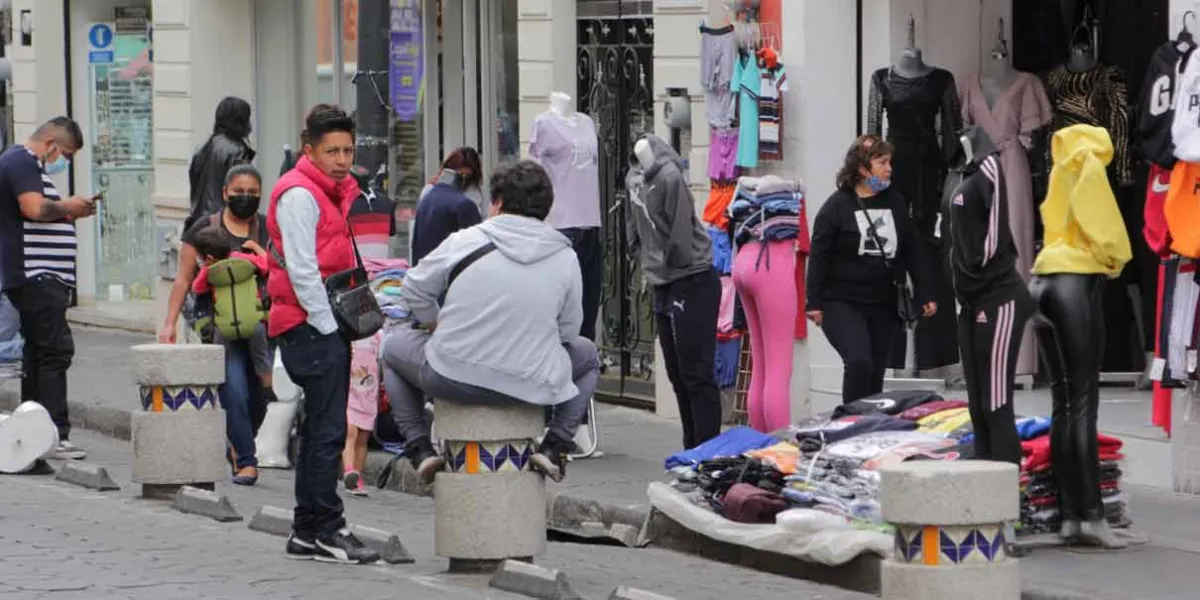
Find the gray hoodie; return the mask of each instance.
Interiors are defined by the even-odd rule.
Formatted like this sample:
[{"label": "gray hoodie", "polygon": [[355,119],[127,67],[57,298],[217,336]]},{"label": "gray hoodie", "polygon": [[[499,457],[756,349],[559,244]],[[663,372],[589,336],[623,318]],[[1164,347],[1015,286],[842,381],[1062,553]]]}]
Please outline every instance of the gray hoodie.
[{"label": "gray hoodie", "polygon": [[[577,396],[569,355],[563,344],[576,340],[583,319],[581,272],[569,239],[544,222],[531,218],[502,214],[475,226],[455,232],[406,274],[400,294],[416,321],[437,326],[426,348],[427,363],[439,374],[454,381],[486,388],[538,405],[554,405]],[[490,241],[497,248],[460,272],[440,309],[436,300],[446,290],[449,273],[464,257]]]},{"label": "gray hoodie", "polygon": [[652,285],[664,285],[690,275],[712,269],[712,252],[710,239],[696,213],[695,202],[683,173],[683,163],[676,151],[656,135],[645,136],[655,157],[653,165],[644,171],[638,163],[630,168],[626,180],[630,203],[626,210],[627,228],[631,253],[639,253],[646,281]]}]

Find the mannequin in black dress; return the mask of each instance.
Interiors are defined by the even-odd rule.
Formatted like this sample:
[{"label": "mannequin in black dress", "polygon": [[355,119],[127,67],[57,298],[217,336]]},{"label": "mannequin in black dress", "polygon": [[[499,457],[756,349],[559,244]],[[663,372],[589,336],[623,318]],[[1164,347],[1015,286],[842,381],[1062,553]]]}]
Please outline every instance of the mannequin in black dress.
[{"label": "mannequin in black dress", "polygon": [[[867,133],[884,136],[894,147],[892,187],[908,202],[911,217],[927,256],[940,256],[938,231],[940,218],[942,189],[948,166],[958,150],[957,132],[961,127],[961,109],[953,75],[947,70],[927,65],[915,41],[915,22],[910,16],[908,45],[895,65],[877,70],[871,80]],[[915,367],[920,370],[936,369],[959,362],[954,311],[940,311],[932,317],[919,319],[915,332]],[[954,296],[949,277],[940,264],[931,268],[933,300],[941,306],[954,306]],[[897,335],[889,363],[892,369],[906,368],[906,335]]]}]

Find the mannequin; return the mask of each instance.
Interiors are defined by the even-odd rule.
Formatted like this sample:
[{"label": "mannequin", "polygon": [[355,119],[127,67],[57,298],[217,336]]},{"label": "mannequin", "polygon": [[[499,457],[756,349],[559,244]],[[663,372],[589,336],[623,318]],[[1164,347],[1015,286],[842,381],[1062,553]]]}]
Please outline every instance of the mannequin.
[{"label": "mannequin", "polygon": [[893,67],[896,74],[906,78],[915,78],[924,76],[933,72],[934,68],[924,63],[922,50],[917,47],[915,37],[915,18],[910,14],[908,28],[908,46],[901,53],[900,58]]},{"label": "mannequin", "polygon": [[1080,73],[1094,69],[1098,63],[1098,51],[1095,37],[1098,37],[1097,25],[1093,21],[1090,8],[1084,11],[1083,17],[1073,33],[1071,43],[1071,47],[1067,62],[1067,67],[1071,72]]},{"label": "mannequin", "polygon": [[801,250],[807,252],[807,237],[800,225],[803,191],[798,183],[773,176],[740,178],[729,211],[735,249],[732,270],[732,281],[742,305],[750,332],[752,369],[747,408],[750,427],[762,432],[771,432],[790,425],[790,391],[796,323],[801,311],[797,282]]},{"label": "mannequin", "polygon": [[[1118,277],[1133,253],[1105,168],[1111,156],[1112,140],[1103,128],[1077,124],[1054,133],[1054,162],[1049,191],[1041,209],[1046,224],[1045,243],[1034,265],[1030,290],[1040,313],[1034,325],[1051,390],[1053,409],[1050,439],[1052,468],[1059,492],[1059,508],[1062,519],[1061,537],[1069,544],[1080,541],[1108,548],[1120,548],[1127,545],[1110,531],[1100,493],[1100,459],[1097,437],[1099,394],[1098,386],[1107,317],[1102,304],[1103,281]],[[1088,220],[1079,221],[1074,207],[1086,206]]]},{"label": "mannequin", "polygon": [[[1016,264],[1017,272],[1028,283],[1034,256],[1036,215],[1031,172],[1027,151],[1032,145],[1035,133],[1051,121],[1053,112],[1041,81],[1034,75],[1018,71],[1012,67],[1001,20],[997,42],[979,75],[968,78],[961,92],[964,121],[982,129],[1000,151],[998,158],[1005,177],[1007,215],[1012,238],[1018,254]],[[1036,342],[1030,330],[1026,335],[1019,336],[1021,346],[1017,364],[1017,375],[1033,374],[1036,369]]]},{"label": "mannequin", "polygon": [[637,257],[646,283],[650,289],[656,329],[668,377],[677,399],[683,431],[683,447],[690,450],[721,433],[721,402],[714,369],[718,313],[721,296],[719,276],[713,265],[711,240],[694,208],[695,202],[683,170],[683,160],[671,146],[657,136],[647,135],[634,145],[635,164],[630,165],[625,181],[628,192],[628,204],[625,210],[628,252]]},{"label": "mannequin", "polygon": [[[960,152],[957,133],[961,127],[962,114],[954,76],[947,70],[926,65],[915,43],[915,20],[909,19],[909,45],[895,65],[876,70],[871,79],[866,133],[884,136],[894,147],[892,188],[909,203],[909,211],[917,232],[922,254],[929,257],[938,256],[937,224],[940,218],[942,194],[948,167],[954,156]],[[912,365],[919,370],[936,369],[959,362],[954,311],[940,310],[933,317],[918,319],[914,334],[915,359]],[[948,274],[942,271],[942,263],[931,270],[930,299],[940,306],[953,306],[954,297]],[[888,366],[897,369],[906,369],[907,335],[896,335]]]},{"label": "mannequin", "polygon": [[949,195],[944,208],[943,239],[956,296],[959,301],[958,334],[974,432],[975,456],[979,459],[1005,461],[1019,466],[1022,454],[1014,420],[1012,397],[1017,356],[1025,325],[1034,311],[1033,302],[1016,267],[1017,252],[1009,226],[1005,177],[999,151],[982,127],[968,127],[960,139],[965,157],[964,164],[957,169],[965,178]]},{"label": "mannequin", "polygon": [[[533,122],[528,154],[546,169],[555,191],[555,201],[546,221],[570,239],[579,261],[584,284],[583,293],[584,320],[579,335],[594,341],[596,337],[596,324],[601,309],[600,300],[604,269],[603,261],[604,243],[601,234],[602,211],[601,207],[598,133],[594,122],[587,114],[576,111],[572,96],[562,91],[553,91],[549,97],[549,109]],[[590,441],[584,440],[581,447],[592,447]],[[590,431],[585,427],[579,431]]]}]

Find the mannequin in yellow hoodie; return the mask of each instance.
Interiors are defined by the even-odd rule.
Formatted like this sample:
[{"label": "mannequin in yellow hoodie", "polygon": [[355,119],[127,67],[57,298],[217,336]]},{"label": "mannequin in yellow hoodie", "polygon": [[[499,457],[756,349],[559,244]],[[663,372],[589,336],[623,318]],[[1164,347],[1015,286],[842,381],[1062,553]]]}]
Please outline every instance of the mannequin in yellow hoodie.
[{"label": "mannequin in yellow hoodie", "polygon": [[1051,436],[1052,466],[1057,484],[1062,525],[1060,536],[1069,543],[1084,542],[1112,549],[1126,546],[1108,527],[1100,494],[1099,457],[1097,440],[1098,388],[1105,329],[1101,299],[1104,280],[1117,278],[1133,253],[1105,168],[1113,158],[1113,145],[1106,129],[1077,124],[1055,132],[1052,141],[1053,164],[1047,196],[1040,208],[1044,226],[1044,246],[1034,262],[1030,290],[1040,313],[1034,326],[1053,397]]}]

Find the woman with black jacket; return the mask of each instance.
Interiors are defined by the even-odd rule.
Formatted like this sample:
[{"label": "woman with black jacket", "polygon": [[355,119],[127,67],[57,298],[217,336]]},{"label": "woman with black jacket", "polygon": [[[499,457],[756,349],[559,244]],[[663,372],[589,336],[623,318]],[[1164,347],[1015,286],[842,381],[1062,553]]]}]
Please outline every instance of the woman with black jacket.
[{"label": "woman with black jacket", "polygon": [[249,145],[247,139],[251,132],[251,106],[244,99],[230,96],[221,100],[216,109],[212,133],[204,145],[199,148],[193,156],[189,167],[190,199],[191,211],[184,225],[184,231],[189,231],[194,223],[207,216],[218,213],[224,209],[225,203],[223,196],[226,175],[234,165],[252,162],[256,153]]},{"label": "woman with black jacket", "polygon": [[896,335],[902,330],[898,289],[910,274],[915,286],[914,303],[923,317],[937,313],[937,304],[930,300],[925,284],[929,280],[905,200],[890,189],[892,146],[878,136],[865,135],[853,143],[837,176],[837,189],[819,209],[813,225],[807,280],[807,316],[822,329],[844,363],[843,404],[881,392],[889,352]]}]

